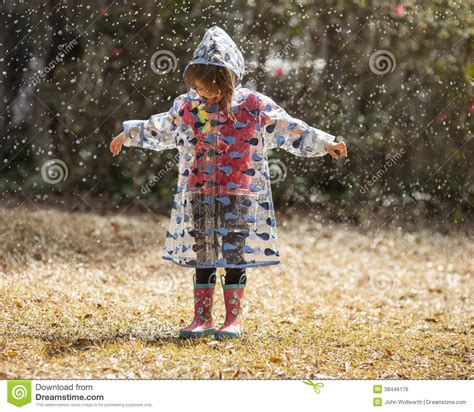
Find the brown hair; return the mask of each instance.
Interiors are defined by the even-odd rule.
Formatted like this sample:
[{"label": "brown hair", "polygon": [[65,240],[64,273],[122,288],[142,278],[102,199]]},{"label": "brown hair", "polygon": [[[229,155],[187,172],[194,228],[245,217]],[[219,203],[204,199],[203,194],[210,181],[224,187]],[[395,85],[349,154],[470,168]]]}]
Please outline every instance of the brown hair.
[{"label": "brown hair", "polygon": [[219,66],[208,64],[191,64],[186,71],[186,81],[191,88],[196,88],[195,84],[195,80],[201,82],[206,89],[213,93],[221,93],[225,109],[228,117],[235,121],[236,121],[235,117],[231,109],[231,104],[237,80],[237,77],[234,72],[226,67]]}]

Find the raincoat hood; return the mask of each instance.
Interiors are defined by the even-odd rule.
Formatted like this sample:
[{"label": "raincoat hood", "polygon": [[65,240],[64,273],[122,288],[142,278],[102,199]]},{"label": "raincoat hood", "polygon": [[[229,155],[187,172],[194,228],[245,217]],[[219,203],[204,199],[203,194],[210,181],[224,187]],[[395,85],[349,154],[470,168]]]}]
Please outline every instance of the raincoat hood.
[{"label": "raincoat hood", "polygon": [[193,64],[210,64],[228,68],[236,74],[237,78],[237,85],[240,85],[244,74],[244,59],[241,51],[233,40],[224,30],[217,26],[213,26],[206,31],[201,41],[195,51],[192,58],[186,66],[183,72],[183,79],[186,81],[185,75],[188,68]]}]

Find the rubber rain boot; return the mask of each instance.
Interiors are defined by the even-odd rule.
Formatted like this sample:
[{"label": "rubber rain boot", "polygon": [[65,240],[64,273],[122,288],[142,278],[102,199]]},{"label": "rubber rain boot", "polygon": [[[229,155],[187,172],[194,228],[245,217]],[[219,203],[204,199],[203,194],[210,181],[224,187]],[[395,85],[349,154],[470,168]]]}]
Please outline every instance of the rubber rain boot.
[{"label": "rubber rain boot", "polygon": [[212,315],[212,309],[214,300],[215,288],[215,283],[211,283],[211,279],[216,273],[212,273],[209,277],[209,280],[207,284],[196,284],[196,283],[194,274],[193,288],[194,300],[194,318],[190,325],[179,330],[179,338],[197,338],[214,334],[216,329],[213,322]]},{"label": "rubber rain boot", "polygon": [[245,286],[242,282],[246,275],[242,273],[238,284],[224,284],[223,279],[224,275],[221,275],[221,282],[223,287],[226,312],[226,318],[223,326],[214,333],[215,339],[230,338],[241,338],[244,332],[242,314],[242,306]]}]

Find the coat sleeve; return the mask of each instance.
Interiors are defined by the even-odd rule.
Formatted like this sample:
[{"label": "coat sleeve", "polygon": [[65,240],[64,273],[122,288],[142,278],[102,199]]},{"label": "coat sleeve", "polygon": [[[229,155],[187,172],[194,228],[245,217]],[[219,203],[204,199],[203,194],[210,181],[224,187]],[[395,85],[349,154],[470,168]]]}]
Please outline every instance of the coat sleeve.
[{"label": "coat sleeve", "polygon": [[182,118],[179,114],[180,107],[182,102],[183,95],[179,95],[175,100],[169,111],[153,115],[147,120],[129,120],[123,122],[123,131],[126,136],[123,146],[130,147],[139,147],[159,151],[169,149],[177,148],[177,138],[182,128],[187,126],[182,123]]},{"label": "coat sleeve", "polygon": [[281,107],[269,97],[263,94],[256,92],[259,105],[261,120],[261,126],[264,130],[265,145],[267,149],[277,148],[281,148],[297,156],[306,157],[324,156],[327,152],[323,143],[334,142],[336,137],[314,127],[309,126],[303,121],[292,117]]}]

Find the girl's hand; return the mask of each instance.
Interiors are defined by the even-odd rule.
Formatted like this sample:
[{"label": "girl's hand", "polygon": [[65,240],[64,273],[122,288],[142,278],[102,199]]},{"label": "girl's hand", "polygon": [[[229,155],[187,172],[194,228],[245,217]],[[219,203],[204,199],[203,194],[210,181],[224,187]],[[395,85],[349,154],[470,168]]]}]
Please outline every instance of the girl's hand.
[{"label": "girl's hand", "polygon": [[326,150],[334,159],[338,159],[339,158],[335,151],[339,151],[340,156],[344,156],[347,157],[347,150],[346,146],[344,142],[341,142],[337,143],[325,143],[325,146],[324,144]]},{"label": "girl's hand", "polygon": [[113,155],[113,156],[117,156],[120,152],[124,143],[126,136],[124,132],[123,132],[114,138],[110,144],[109,148]]}]

